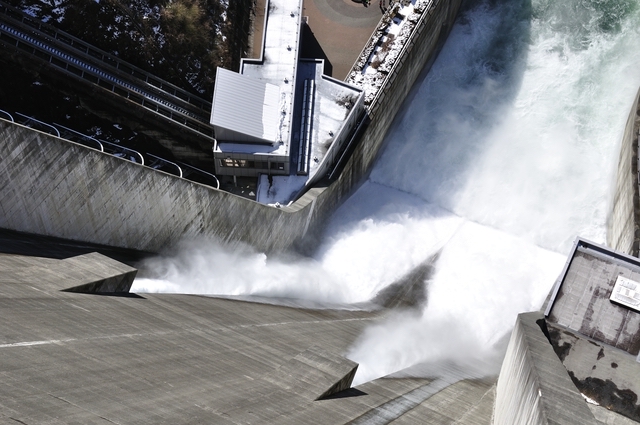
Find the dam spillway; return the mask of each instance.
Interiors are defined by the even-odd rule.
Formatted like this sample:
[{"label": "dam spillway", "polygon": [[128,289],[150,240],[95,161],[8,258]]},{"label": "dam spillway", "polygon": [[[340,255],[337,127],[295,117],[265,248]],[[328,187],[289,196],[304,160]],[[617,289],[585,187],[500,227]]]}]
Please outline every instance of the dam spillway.
[{"label": "dam spillway", "polygon": [[[274,260],[259,252],[237,252],[224,245],[202,245],[166,261],[181,265],[162,269],[183,271],[159,275],[165,290],[195,293],[291,297],[331,303],[357,303],[368,299],[439,252],[434,274],[429,281],[428,305],[419,319],[404,317],[389,326],[378,326],[367,333],[351,355],[361,363],[362,378],[382,375],[425,360],[457,362],[471,368],[476,360],[456,357],[462,348],[479,353],[479,360],[493,359],[493,347],[509,330],[517,313],[539,307],[564,259],[562,255],[577,234],[602,242],[619,142],[638,83],[634,28],[638,21],[638,7],[605,3],[593,12],[577,3],[500,2],[490,4],[480,1],[468,3],[435,65],[414,89],[388,139],[384,153],[364,186],[337,212],[313,257],[302,261]],[[206,188],[180,182],[170,176],[120,173],[122,163],[115,158],[103,160],[79,148],[70,151],[58,141],[15,126],[2,126],[4,140],[17,143],[1,157],[14,159],[21,166],[11,170],[11,185],[3,185],[3,227],[22,229],[23,223],[43,233],[78,239],[77,213],[89,214],[91,236],[108,245],[145,243],[148,250],[159,250],[184,236],[215,237],[223,241],[252,240],[262,251],[288,246],[321,215],[331,211],[376,158],[375,151],[362,147],[361,161],[353,163],[332,195],[319,203],[314,196],[331,190],[318,188],[287,214],[266,206],[248,204],[226,193],[208,200]],[[87,188],[68,184],[70,164],[85,156],[87,164],[100,164],[106,181]],[[142,182],[145,200],[158,215],[150,218],[146,209],[114,200],[113,209],[101,209],[103,199],[118,199],[120,187]],[[44,158],[57,177],[41,188],[41,197],[24,198],[16,187],[36,187],[37,174],[25,169],[24,164]],[[153,224],[154,232],[140,233],[142,226],[123,227],[118,224],[127,221]],[[380,119],[367,133],[373,135],[386,124]],[[243,226],[230,226],[244,208]],[[201,265],[237,265],[212,271]],[[420,340],[439,342],[428,348],[414,342]],[[24,204],[44,197],[33,209]],[[86,167],[76,169],[80,176],[88,175]],[[74,208],[73,199],[82,201],[82,208]],[[456,298],[451,300],[451,286],[456,287]],[[178,229],[166,224],[182,222]],[[157,290],[152,281],[145,289]],[[386,341],[392,336],[394,350]]]},{"label": "dam spillway", "polygon": [[637,4],[625,8],[609,2],[591,11],[577,2],[476,2],[468,3],[431,71],[417,84],[390,132],[385,149],[366,183],[335,214],[313,259],[298,262],[270,260],[258,253],[246,253],[238,257],[238,272],[226,271],[221,279],[211,278],[212,270],[202,266],[205,258],[218,265],[228,255],[220,245],[198,247],[174,258],[170,271],[161,276],[163,291],[301,298],[323,302],[355,303],[367,300],[438,252],[439,257],[428,285],[427,305],[418,317],[400,316],[369,329],[352,349],[351,358],[361,363],[357,379],[366,380],[425,361],[435,364],[454,364],[471,374],[499,369],[500,347],[520,311],[538,310],[564,263],[564,256],[576,235],[603,242],[622,133],[640,81],[635,29],[640,18]]},{"label": "dam spillway", "polygon": [[[261,253],[236,251],[224,245],[204,244],[162,261],[160,279],[147,284],[164,283],[169,291],[298,298],[335,303],[358,303],[438,254],[428,284],[427,305],[417,313],[396,315],[365,328],[360,340],[351,347],[349,356],[361,364],[359,383],[420,362],[424,368],[409,373],[444,373],[470,378],[492,372],[501,359],[500,344],[514,321],[513,312],[536,309],[565,259],[561,254],[567,235],[575,230],[601,240],[608,207],[606,181],[614,176],[619,138],[636,90],[638,58],[634,48],[638,9],[622,10],[613,22],[600,19],[614,17],[612,10],[599,10],[597,17],[573,2],[567,15],[566,3],[553,5],[505,2],[468,4],[442,55],[415,92],[370,180],[337,212],[315,256],[302,260],[272,259]],[[218,313],[204,297],[179,297],[191,312],[204,313],[196,322],[199,326]],[[293,315],[286,311],[278,323],[285,327]],[[169,298],[153,294],[148,299],[166,303]],[[107,303],[104,297],[84,304]],[[258,305],[259,314],[270,308]],[[214,300],[215,305],[224,306],[224,300]],[[574,226],[562,231],[565,222]],[[108,308],[100,308],[107,319]],[[77,323],[91,325],[89,319]],[[297,335],[283,330],[285,336]]]}]

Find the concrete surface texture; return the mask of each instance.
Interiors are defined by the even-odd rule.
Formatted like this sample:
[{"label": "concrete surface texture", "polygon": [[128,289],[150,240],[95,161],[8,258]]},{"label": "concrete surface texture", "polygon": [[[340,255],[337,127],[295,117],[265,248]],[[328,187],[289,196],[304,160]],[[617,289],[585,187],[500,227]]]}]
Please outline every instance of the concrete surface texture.
[{"label": "concrete surface texture", "polygon": [[0,271],[4,282],[32,281],[36,288],[43,290],[57,290],[82,293],[124,293],[128,292],[137,273],[136,269],[97,253],[89,253],[61,260],[15,256],[0,256]]},{"label": "concrete surface texture", "polygon": [[633,103],[625,128],[621,145],[612,210],[609,215],[607,223],[607,245],[617,251],[636,256],[640,254],[640,202],[638,172],[638,136],[640,128],[640,90]]},{"label": "concrete surface texture", "polygon": [[[64,260],[2,254],[0,258],[0,372],[3,384],[0,388],[0,423],[96,424],[185,424],[189,423],[230,424],[339,424],[343,423],[408,424],[489,424],[492,409],[494,382],[474,380],[453,381],[421,378],[382,378],[348,390],[356,365],[343,355],[364,328],[385,312],[309,310],[197,296],[138,294],[95,295],[61,291],[70,283],[57,272]],[[67,274],[82,274],[93,265],[92,279],[117,265],[101,256],[87,255],[66,263]]]},{"label": "concrete surface texture", "polygon": [[497,388],[493,425],[536,424],[573,424],[577,425],[598,424],[582,396],[573,384],[566,370],[556,355],[544,332],[544,316],[540,312],[520,314],[517,319],[500,373]]},{"label": "concrete surface texture", "polygon": [[12,123],[0,121],[0,200],[0,227],[5,229],[91,242],[112,246],[157,252],[176,243],[183,237],[203,237],[251,241],[264,248],[286,246],[302,236],[308,218],[303,210],[296,214],[284,214],[279,210],[142,166]]},{"label": "concrete surface texture", "polygon": [[640,313],[611,302],[609,298],[618,275],[640,282],[640,261],[630,257],[608,255],[608,249],[587,242],[578,244],[570,257],[570,264],[560,283],[557,293],[548,312],[548,320],[592,339],[612,346],[636,356],[640,350]]},{"label": "concrete surface texture", "polygon": [[640,393],[640,364],[636,361],[636,357],[602,343],[597,343],[565,328],[549,323],[548,327],[551,341],[556,352],[579,391],[589,398],[593,407],[594,415],[600,416],[605,412],[610,412],[607,416],[618,422],[610,422],[612,419],[603,419],[609,423],[616,423],[628,420],[640,422],[640,407],[636,396]]},{"label": "concrete surface texture", "polygon": [[627,424],[629,420],[640,421],[640,404],[637,399],[640,388],[640,366],[638,354],[640,350],[640,313],[610,300],[614,286],[620,277],[637,282],[640,278],[640,260],[582,239],[577,239],[565,267],[554,288],[546,310],[548,337],[558,358],[562,362],[575,386],[589,402],[589,406],[597,419],[608,424]]}]

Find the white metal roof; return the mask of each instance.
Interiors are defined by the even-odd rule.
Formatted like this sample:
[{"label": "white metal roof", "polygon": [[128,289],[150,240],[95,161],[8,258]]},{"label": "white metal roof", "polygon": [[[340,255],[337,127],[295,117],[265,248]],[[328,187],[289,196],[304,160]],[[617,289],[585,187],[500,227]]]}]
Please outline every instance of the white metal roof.
[{"label": "white metal roof", "polygon": [[225,140],[241,141],[242,137],[249,141],[259,141],[254,139],[275,143],[280,137],[279,130],[280,91],[279,87],[261,80],[220,68],[218,67],[210,123],[216,127],[216,137]]}]

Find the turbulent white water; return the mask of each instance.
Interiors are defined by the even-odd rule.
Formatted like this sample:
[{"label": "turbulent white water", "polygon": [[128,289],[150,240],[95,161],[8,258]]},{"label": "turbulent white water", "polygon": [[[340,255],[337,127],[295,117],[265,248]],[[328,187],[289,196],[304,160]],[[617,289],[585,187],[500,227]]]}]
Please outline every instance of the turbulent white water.
[{"label": "turbulent white water", "polygon": [[421,311],[396,314],[366,331],[347,355],[361,364],[355,381],[361,382],[422,363],[418,373],[431,373],[441,365],[452,365],[468,375],[495,373],[502,344],[518,313],[539,308],[564,263],[566,253],[577,234],[602,243],[622,131],[640,80],[640,8],[635,0],[480,0],[467,2],[432,70],[417,84],[412,97],[390,131],[384,152],[365,185],[336,212],[322,245],[312,260],[274,260],[249,250],[232,252],[212,243],[193,244],[176,258],[156,260],[152,266],[158,269],[162,279],[135,281],[133,290],[299,298],[317,302],[351,304],[367,300],[440,250],[441,254],[428,284],[428,302]]}]

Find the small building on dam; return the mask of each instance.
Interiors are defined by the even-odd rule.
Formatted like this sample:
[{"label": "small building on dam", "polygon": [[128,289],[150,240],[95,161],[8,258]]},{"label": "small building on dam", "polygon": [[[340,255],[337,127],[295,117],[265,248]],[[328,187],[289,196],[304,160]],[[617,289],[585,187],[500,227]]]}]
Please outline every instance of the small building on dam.
[{"label": "small building on dam", "polygon": [[260,59],[242,59],[239,73],[218,68],[212,105],[211,122],[216,132],[213,152],[216,176],[262,177],[258,185],[279,185],[281,176],[296,176],[294,185],[289,185],[290,199],[279,198],[286,203],[294,198],[304,187],[308,187],[324,176],[333,164],[365,112],[363,90],[323,74],[324,64],[323,59],[300,59],[303,0],[271,0],[266,14]]}]

